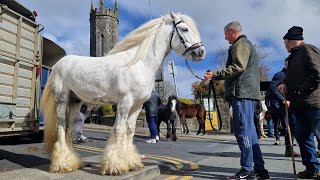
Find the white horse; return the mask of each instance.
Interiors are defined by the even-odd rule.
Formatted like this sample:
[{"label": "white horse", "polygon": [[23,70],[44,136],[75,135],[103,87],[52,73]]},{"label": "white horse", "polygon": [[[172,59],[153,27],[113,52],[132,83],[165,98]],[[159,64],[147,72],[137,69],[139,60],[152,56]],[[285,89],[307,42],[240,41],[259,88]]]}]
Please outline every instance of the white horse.
[{"label": "white horse", "polygon": [[[268,111],[268,110],[265,104],[265,101],[261,101],[262,107],[262,112],[259,114],[260,116],[259,122],[260,124],[261,137],[264,138],[266,138],[267,137],[264,132],[264,120],[266,120],[265,116],[267,111]],[[229,122],[231,122],[230,124],[232,124],[233,113],[232,108],[232,106],[230,106],[229,111]]]},{"label": "white horse", "polygon": [[130,170],[144,168],[139,154],[133,144],[133,139],[137,117],[141,109],[143,104],[149,97],[154,86],[155,74],[170,50],[173,49],[179,54],[185,56],[188,60],[199,61],[205,58],[205,50],[201,42],[200,35],[193,20],[188,16],[180,14],[175,14],[171,12],[170,14],[153,20],[143,25],[129,34],[120,42],[104,57],[84,57],[72,55],[66,56],[54,65],[50,76],[45,88],[42,100],[42,111],[44,115],[45,123],[44,137],[46,146],[50,153],[51,159],[50,172],[71,172],[82,167],[82,163],[73,148],[72,141],[73,124],[83,102],[87,102],[93,104],[103,104],[109,102],[113,102],[117,103],[117,111],[116,118],[111,135],[104,151],[101,164],[101,173],[113,175],[126,173]]}]

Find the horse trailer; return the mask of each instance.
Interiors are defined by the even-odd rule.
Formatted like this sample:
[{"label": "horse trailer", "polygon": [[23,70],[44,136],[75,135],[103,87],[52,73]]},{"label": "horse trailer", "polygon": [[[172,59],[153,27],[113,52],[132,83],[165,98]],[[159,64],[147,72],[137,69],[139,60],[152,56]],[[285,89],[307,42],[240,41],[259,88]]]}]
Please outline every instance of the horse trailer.
[{"label": "horse trailer", "polygon": [[27,135],[36,135],[43,130],[44,119],[40,117],[40,102],[41,94],[46,82],[52,66],[62,57],[66,54],[64,50],[53,42],[41,36],[40,33],[44,27],[36,22],[36,17],[37,13],[29,10],[14,0],[0,0],[0,136]]}]

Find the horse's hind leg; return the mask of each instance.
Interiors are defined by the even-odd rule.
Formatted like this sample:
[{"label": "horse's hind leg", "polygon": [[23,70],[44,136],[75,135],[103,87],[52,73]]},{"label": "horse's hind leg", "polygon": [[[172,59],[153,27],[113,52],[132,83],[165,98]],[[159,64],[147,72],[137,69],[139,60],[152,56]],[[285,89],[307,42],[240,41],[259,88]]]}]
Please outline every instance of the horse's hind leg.
[{"label": "horse's hind leg", "polygon": [[70,145],[68,146],[66,141],[70,141],[67,139],[72,138],[67,136],[66,135],[66,121],[67,101],[68,99],[66,94],[62,95],[62,94],[59,96],[55,96],[61,98],[65,97],[66,100],[62,99],[57,99],[56,102],[57,106],[58,128],[58,139],[56,143],[54,145],[52,153],[51,158],[50,172],[72,172],[81,167],[81,163],[79,158],[78,157],[75,153],[73,149],[70,149]]},{"label": "horse's hind leg", "polygon": [[183,116],[183,124],[186,129],[185,132],[187,134],[189,134],[189,131],[188,126],[186,120],[185,116],[184,118]]}]

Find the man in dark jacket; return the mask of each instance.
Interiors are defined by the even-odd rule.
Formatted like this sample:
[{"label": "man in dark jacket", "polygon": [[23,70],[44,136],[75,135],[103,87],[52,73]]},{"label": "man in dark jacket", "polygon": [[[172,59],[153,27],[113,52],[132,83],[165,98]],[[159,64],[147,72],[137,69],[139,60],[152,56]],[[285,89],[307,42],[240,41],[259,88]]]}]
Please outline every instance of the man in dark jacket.
[{"label": "man in dark jacket", "polygon": [[233,179],[254,179],[256,175],[260,179],[270,179],[268,172],[264,167],[264,163],[261,152],[254,124],[254,107],[257,100],[260,101],[260,79],[257,55],[255,48],[253,45],[242,32],[241,26],[239,22],[235,21],[226,25],[224,29],[225,38],[231,45],[228,52],[228,58],[226,68],[218,71],[208,71],[204,76],[205,80],[225,80],[225,99],[230,102],[233,110],[233,123],[232,123],[235,136],[241,152],[240,163],[242,167],[240,171],[230,178]]},{"label": "man in dark jacket", "polygon": [[[274,132],[276,140],[277,141],[273,144],[275,145],[279,145],[280,143],[280,134],[279,132],[280,122],[284,131],[286,149],[285,152],[285,156],[287,157],[291,157],[293,152],[294,157],[295,156],[299,156],[299,154],[293,151],[293,147],[291,146],[290,145],[286,120],[284,100],[285,100],[283,95],[282,95],[278,89],[278,87],[285,79],[286,75],[286,71],[288,64],[288,59],[286,59],[284,68],[279,72],[274,75],[270,83],[270,85],[266,94],[266,105],[271,113],[272,118],[273,120],[274,128]],[[295,130],[295,117],[291,111],[288,115],[289,124],[292,135],[292,141],[293,141]]]},{"label": "man in dark jacket", "polygon": [[279,86],[279,90],[283,93],[287,92],[287,96],[290,101],[286,101],[285,103],[292,108],[296,117],[296,137],[299,144],[302,159],[302,163],[306,166],[306,170],[298,173],[298,177],[306,179],[315,178],[320,179],[320,164],[317,158],[314,136],[319,140],[320,136],[320,50],[311,44],[305,44],[303,40],[303,28],[296,26],[289,29],[285,36],[283,37],[285,46],[289,53],[291,53],[288,59],[288,66],[285,80],[283,85]]},{"label": "man in dark jacket", "polygon": [[146,118],[151,135],[151,139],[147,140],[146,143],[156,143],[157,140],[159,140],[157,127],[156,122],[157,122],[158,108],[161,103],[162,105],[162,101],[158,95],[155,91],[152,91],[151,94],[150,98],[143,104],[146,114]]}]

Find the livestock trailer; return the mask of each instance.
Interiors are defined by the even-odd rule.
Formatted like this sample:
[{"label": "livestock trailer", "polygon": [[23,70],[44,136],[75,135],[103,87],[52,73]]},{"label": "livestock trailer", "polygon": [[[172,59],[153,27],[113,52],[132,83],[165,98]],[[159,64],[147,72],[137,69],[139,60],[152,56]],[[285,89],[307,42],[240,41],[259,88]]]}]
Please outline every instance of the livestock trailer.
[{"label": "livestock trailer", "polygon": [[66,54],[64,50],[52,41],[41,36],[40,32],[45,28],[36,22],[36,17],[37,13],[29,10],[15,0],[0,0],[0,136],[25,135],[36,135],[43,130],[44,119],[40,117],[40,102],[41,94],[50,72],[51,67],[62,57]]}]

